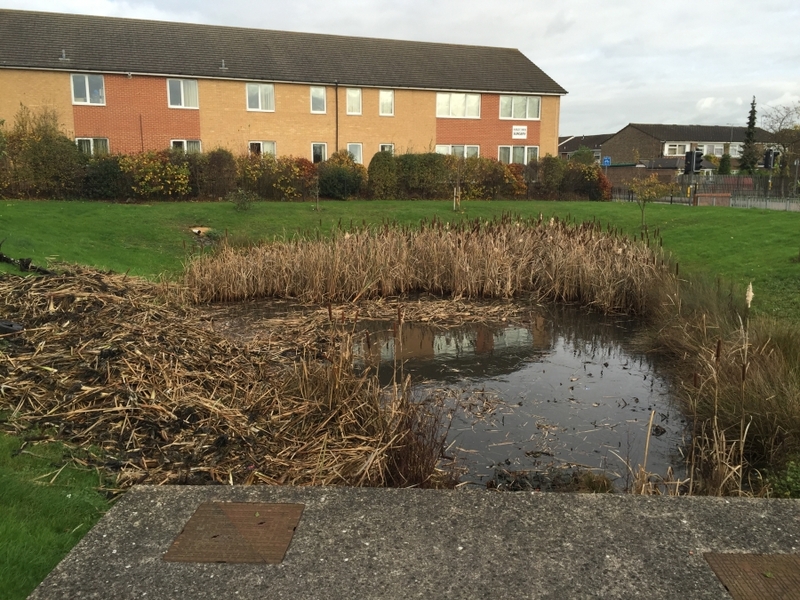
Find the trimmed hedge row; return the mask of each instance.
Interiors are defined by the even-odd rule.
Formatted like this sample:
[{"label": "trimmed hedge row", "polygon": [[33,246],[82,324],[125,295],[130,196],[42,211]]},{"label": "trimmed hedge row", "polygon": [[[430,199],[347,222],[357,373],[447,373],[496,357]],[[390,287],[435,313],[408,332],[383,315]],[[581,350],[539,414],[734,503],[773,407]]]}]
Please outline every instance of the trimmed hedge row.
[{"label": "trimmed hedge row", "polygon": [[59,129],[57,113],[46,110],[34,114],[23,106],[10,133],[0,127],[0,196],[28,198],[85,198],[103,200],[138,199],[142,200],[223,199],[237,189],[259,198],[278,201],[305,201],[318,196],[335,199],[361,198],[372,199],[451,199],[457,189],[461,199],[532,198],[609,200],[611,186],[598,166],[568,162],[550,156],[529,165],[505,165],[493,159],[480,157],[460,158],[433,153],[393,155],[387,152],[375,153],[367,169],[356,163],[347,151],[336,152],[326,161],[316,165],[304,158],[248,155],[235,157],[227,150],[217,149],[207,153],[186,154],[179,150],[151,151],[128,155],[86,155]]}]

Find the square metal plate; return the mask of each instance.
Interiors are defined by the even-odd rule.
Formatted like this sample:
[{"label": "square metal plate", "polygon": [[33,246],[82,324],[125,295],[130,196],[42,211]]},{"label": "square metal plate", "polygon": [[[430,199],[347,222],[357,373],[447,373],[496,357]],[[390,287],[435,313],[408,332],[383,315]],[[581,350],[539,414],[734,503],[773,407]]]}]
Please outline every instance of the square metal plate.
[{"label": "square metal plate", "polygon": [[199,506],[163,557],[165,561],[206,563],[211,562],[234,563],[255,563],[278,564],[282,562],[304,509],[304,504],[233,503],[225,502],[206,502]]},{"label": "square metal plate", "polygon": [[714,572],[735,600],[762,600],[767,599],[800,600],[800,555],[792,554],[781,554],[705,553],[704,556]]}]

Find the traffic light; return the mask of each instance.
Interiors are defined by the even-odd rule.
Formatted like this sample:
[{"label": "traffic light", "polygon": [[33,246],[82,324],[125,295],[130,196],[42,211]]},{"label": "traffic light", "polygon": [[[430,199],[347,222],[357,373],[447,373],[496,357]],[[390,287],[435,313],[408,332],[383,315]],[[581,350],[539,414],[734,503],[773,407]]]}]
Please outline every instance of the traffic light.
[{"label": "traffic light", "polygon": [[684,175],[688,175],[693,173],[694,169],[694,163],[693,165],[694,158],[694,154],[690,151],[686,151],[685,156]]},{"label": "traffic light", "polygon": [[773,169],[774,163],[774,149],[766,149],[764,156],[764,168],[768,170]]},{"label": "traffic light", "polygon": [[694,153],[693,172],[697,172],[701,171],[702,167],[703,156],[703,152],[699,150],[695,150]]}]

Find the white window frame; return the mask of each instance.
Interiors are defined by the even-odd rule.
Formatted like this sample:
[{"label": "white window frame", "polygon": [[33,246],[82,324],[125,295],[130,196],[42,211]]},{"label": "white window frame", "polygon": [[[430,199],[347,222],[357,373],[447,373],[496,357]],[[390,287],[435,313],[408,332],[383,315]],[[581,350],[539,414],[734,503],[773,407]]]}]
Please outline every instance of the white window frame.
[{"label": "white window frame", "polygon": [[[312,163],[317,164],[320,162],[323,162],[327,160],[327,143],[317,142],[311,144],[311,159]],[[321,161],[314,161],[314,150],[315,146],[320,146],[322,150],[322,157]]]},{"label": "white window frame", "polygon": [[[435,145],[435,152],[446,155],[454,154],[454,148],[459,147],[464,147],[464,158],[479,157],[480,155],[480,146],[473,144],[454,144],[452,145]],[[474,149],[474,153],[469,155],[470,149]]]},{"label": "white window frame", "polygon": [[383,144],[379,144],[379,152],[382,151],[387,151],[394,155],[394,151],[395,147],[394,143],[381,143]]},{"label": "white window frame", "polygon": [[[379,92],[379,116],[394,116],[395,112],[395,108],[394,103],[395,99],[394,90],[390,90],[380,89]],[[390,102],[391,108],[390,112],[385,112],[383,108],[384,102],[384,97],[387,97]]]},{"label": "white window frame", "polygon": [[[199,109],[199,87],[196,79],[167,78],[166,83],[167,89],[168,107],[180,109],[195,110]],[[186,89],[185,91],[186,84],[192,82],[197,91],[197,105],[191,106],[186,105]],[[170,92],[170,84],[173,80],[181,83],[181,93],[180,104],[173,104]]]},{"label": "white window frame", "polygon": [[684,156],[690,144],[686,143],[676,143],[672,144],[667,144],[665,156],[673,156],[680,157]]},{"label": "white window frame", "polygon": [[[481,94],[466,93],[460,92],[442,92],[437,93],[436,104],[436,118],[481,119]],[[453,105],[452,100],[455,95],[464,95],[465,115],[453,115]],[[467,115],[467,108],[470,98],[477,98],[478,115]],[[441,110],[446,96],[447,98],[447,111]]]},{"label": "white window frame", "polygon": [[[356,163],[363,164],[363,147],[362,143],[347,143],[347,150],[353,157]],[[355,148],[358,147],[358,157],[353,152],[351,148]]]},{"label": "white window frame", "polygon": [[[327,110],[327,88],[323,86],[310,86],[310,106],[312,114],[326,114]],[[315,90],[322,90],[322,100],[323,106],[322,110],[314,110],[314,94]]]},{"label": "white window frame", "polygon": [[[170,149],[175,150],[182,150],[185,154],[192,153],[198,153],[202,152],[202,145],[200,140],[190,139],[171,139],[170,142]],[[194,144],[195,142],[197,145],[197,149],[189,151],[188,147],[190,143]],[[177,143],[180,146],[176,146]]]},{"label": "white window frame", "polygon": [[[252,140],[248,142],[248,153],[260,156],[268,155],[277,156],[277,146],[275,141],[263,140]],[[265,145],[271,145],[271,150],[265,150]],[[256,145],[258,148],[258,152],[254,152],[253,149]]]},{"label": "white window frame", "polygon": [[[362,115],[362,92],[361,88],[346,88],[345,96],[346,112],[347,115]],[[357,102],[358,106],[356,111],[354,106],[352,111],[351,108],[350,101],[351,97],[351,93],[355,93],[353,97],[354,101],[357,97]]]},{"label": "white window frame", "polygon": [[[500,145],[498,148],[498,161],[504,164],[522,164],[527,165],[534,160],[538,160],[539,152],[539,146],[507,145]],[[524,160],[526,162],[518,163],[513,160],[515,148],[523,148]],[[502,153],[503,149],[508,149],[509,159],[507,162],[502,159]],[[532,153],[536,156],[531,157]]]},{"label": "white window frame", "polygon": [[89,142],[89,155],[94,156],[100,155],[96,148],[97,142],[101,140],[105,141],[105,151],[101,154],[110,154],[110,146],[108,138],[98,137],[93,138],[85,137],[79,137],[75,139],[76,144],[80,150],[81,146],[80,142]]},{"label": "white window frame", "polygon": [[[270,83],[255,83],[251,82],[246,84],[245,89],[247,111],[256,112],[275,112],[275,93],[274,84]],[[262,105],[262,88],[270,88],[271,92],[272,106],[265,108]],[[251,86],[257,87],[258,107],[254,108],[250,106],[250,92]]]},{"label": "white window frame", "polygon": [[[106,106],[105,93],[104,76],[96,74],[86,74],[76,73],[71,75],[70,80],[72,103],[74,105],[99,106]],[[89,77],[99,77],[102,84],[102,102],[93,102],[91,96],[91,89],[89,85]],[[81,78],[84,86],[87,98],[86,101],[77,100],[75,94],[75,78]]]},{"label": "white window frame", "polygon": [[[541,120],[541,96],[521,95],[501,95],[499,98],[499,120],[510,120],[521,121],[519,120],[536,121]],[[525,116],[516,116],[514,113],[514,99],[519,99],[523,97],[526,101],[525,112]],[[503,116],[503,110],[504,98],[511,102],[511,116]],[[536,100],[537,111],[535,116],[530,116],[531,108],[531,100]]]}]

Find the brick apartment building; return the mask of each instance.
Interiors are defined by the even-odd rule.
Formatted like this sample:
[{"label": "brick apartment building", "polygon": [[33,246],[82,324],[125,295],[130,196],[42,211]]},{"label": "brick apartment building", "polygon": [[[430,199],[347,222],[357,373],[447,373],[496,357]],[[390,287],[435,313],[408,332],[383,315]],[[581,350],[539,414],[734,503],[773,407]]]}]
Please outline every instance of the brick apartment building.
[{"label": "brick apartment building", "polygon": [[560,97],[567,92],[516,49],[364,38],[0,9],[0,118],[11,124],[22,103],[32,109],[55,108],[63,127],[86,152],[128,153],[172,147],[192,151],[226,148],[236,154],[249,152],[306,157],[317,162],[344,148],[365,164],[381,149],[398,153],[431,151],[492,157],[507,162],[526,162],[541,155],[558,153]]}]

